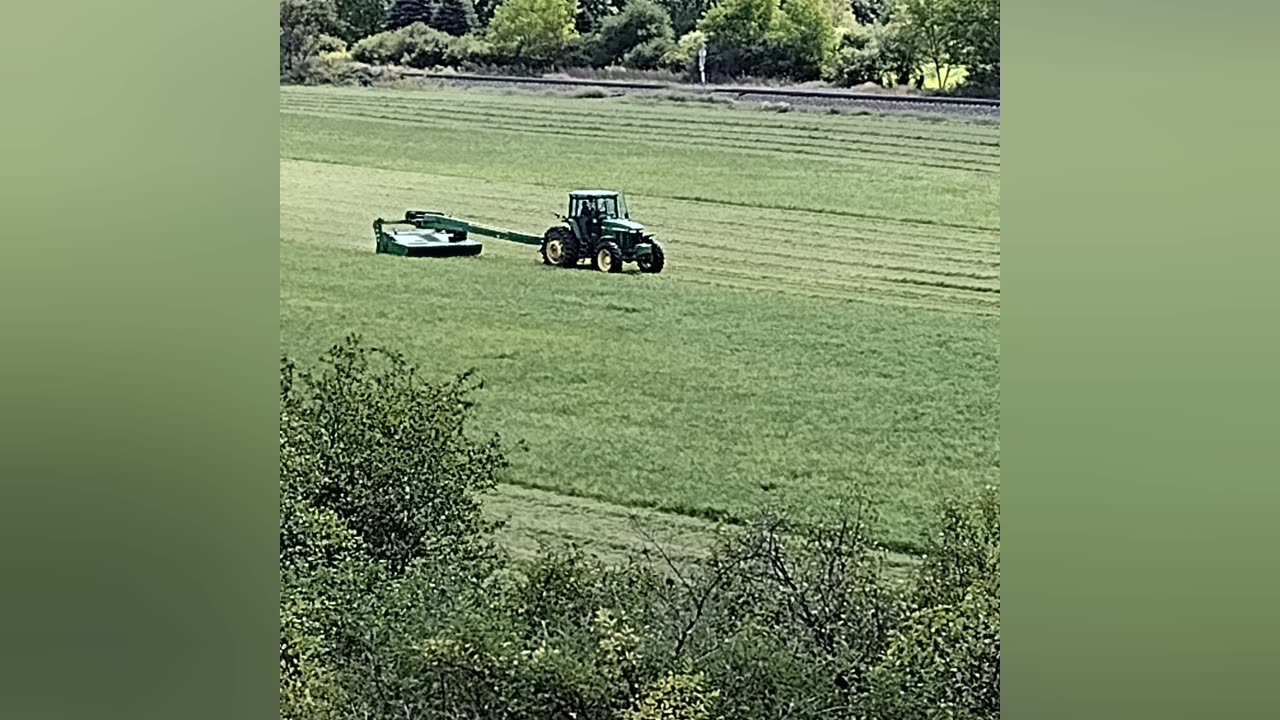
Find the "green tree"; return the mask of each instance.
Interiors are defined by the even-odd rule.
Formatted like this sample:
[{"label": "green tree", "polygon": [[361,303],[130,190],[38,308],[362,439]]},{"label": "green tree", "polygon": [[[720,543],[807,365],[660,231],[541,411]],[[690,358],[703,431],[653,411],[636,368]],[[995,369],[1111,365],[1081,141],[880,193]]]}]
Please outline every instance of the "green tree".
[{"label": "green tree", "polygon": [[668,11],[675,35],[681,37],[694,30],[702,17],[716,4],[719,0],[660,0],[660,4]]},{"label": "green tree", "polygon": [[431,26],[439,0],[394,0],[390,7],[387,22],[387,28],[392,30],[406,27],[415,23],[421,23]]},{"label": "green tree", "polygon": [[[631,0],[620,13],[607,17],[601,22],[596,41],[595,63],[600,66],[615,64],[629,56],[634,59],[643,54],[644,61],[635,64],[624,63],[639,69],[652,69],[656,67],[660,58],[674,46],[674,35],[667,11],[652,0]],[[640,53],[634,52],[639,48],[644,48]]]},{"label": "green tree", "polygon": [[697,26],[706,36],[708,56],[707,67],[709,72],[732,76],[757,72],[767,64],[770,40],[777,28],[781,11],[778,0],[725,0],[711,8]]},{"label": "green tree", "polygon": [[950,79],[950,74],[962,57],[963,41],[957,21],[960,14],[956,0],[905,0],[899,11],[904,29],[918,53],[920,60],[932,67],[942,87],[946,88]]},{"label": "green tree", "polygon": [[295,81],[303,77],[323,42],[323,36],[337,33],[339,24],[334,0],[280,0],[280,78]]},{"label": "green tree", "polygon": [[836,32],[830,7],[824,0],[786,0],[781,4],[775,42],[777,65],[772,69],[777,73],[796,80],[805,81],[814,80],[824,75],[835,52]]},{"label": "green tree", "polygon": [[578,0],[504,0],[496,9],[487,30],[487,38],[499,52],[516,61],[537,66],[552,65],[572,41],[579,37],[575,24],[578,7]]},{"label": "green tree", "polygon": [[999,96],[1000,78],[1000,0],[953,0],[949,19],[957,47],[956,54],[958,63],[966,68],[965,86],[977,93]]},{"label": "green tree", "polygon": [[475,6],[480,27],[487,27],[491,20],[496,7],[500,4],[501,0],[475,0]]},{"label": "green tree", "polygon": [[850,0],[849,6],[853,15],[859,24],[866,26],[888,21],[892,15],[894,0]]},{"label": "green tree", "polygon": [[469,34],[480,27],[475,8],[474,0],[437,0],[438,4],[430,25],[435,28],[450,35],[457,37]]},{"label": "green tree", "polygon": [[788,0],[784,5],[777,0],[726,0],[710,10],[698,27],[706,34],[708,50],[708,71],[732,75],[750,75],[783,76],[798,80],[812,80],[822,76],[833,56],[836,44],[835,28],[829,4],[824,0]]},{"label": "green tree", "polygon": [[623,0],[579,0],[579,8],[575,17],[575,27],[581,35],[586,35],[596,31],[604,20],[618,12]]},{"label": "green tree", "polygon": [[335,8],[339,26],[339,36],[350,44],[383,30],[386,25],[390,4],[389,0],[335,0]]}]

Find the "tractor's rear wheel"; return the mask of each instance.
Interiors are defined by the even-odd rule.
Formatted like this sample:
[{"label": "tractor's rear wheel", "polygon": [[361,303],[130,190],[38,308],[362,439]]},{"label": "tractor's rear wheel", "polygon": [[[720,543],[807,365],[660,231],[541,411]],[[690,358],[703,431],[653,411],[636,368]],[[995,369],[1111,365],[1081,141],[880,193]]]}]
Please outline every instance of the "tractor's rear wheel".
[{"label": "tractor's rear wheel", "polygon": [[[551,265],[560,265],[569,267],[575,264],[577,255],[576,240],[570,230],[564,227],[552,227],[546,232],[540,251],[544,264]],[[565,261],[565,255],[571,246],[575,258],[566,265]]]},{"label": "tractor's rear wheel", "polygon": [[612,241],[605,241],[599,245],[597,252],[594,259],[594,263],[597,269],[603,272],[610,273],[617,273],[621,272],[623,264],[623,259],[621,251],[618,245]]},{"label": "tractor's rear wheel", "polygon": [[657,273],[661,272],[665,264],[665,257],[662,247],[657,241],[653,241],[650,254],[637,260],[637,265],[642,272],[649,273]]}]

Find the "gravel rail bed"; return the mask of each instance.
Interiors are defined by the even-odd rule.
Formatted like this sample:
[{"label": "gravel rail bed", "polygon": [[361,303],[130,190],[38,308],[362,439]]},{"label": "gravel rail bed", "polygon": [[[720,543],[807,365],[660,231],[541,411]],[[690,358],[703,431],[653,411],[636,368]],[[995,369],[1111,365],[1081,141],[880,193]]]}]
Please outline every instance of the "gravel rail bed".
[{"label": "gravel rail bed", "polygon": [[990,100],[883,95],[827,90],[729,86],[708,86],[705,90],[693,85],[674,85],[659,83],[580,79],[473,76],[415,72],[407,74],[426,80],[462,87],[521,88],[527,89],[535,87],[562,90],[603,89],[614,95],[659,95],[677,93],[684,95],[708,94],[744,103],[788,105],[797,109],[836,109],[850,111],[862,110],[884,114],[938,115],[954,118],[998,123],[1000,119],[1000,104],[998,100]]}]

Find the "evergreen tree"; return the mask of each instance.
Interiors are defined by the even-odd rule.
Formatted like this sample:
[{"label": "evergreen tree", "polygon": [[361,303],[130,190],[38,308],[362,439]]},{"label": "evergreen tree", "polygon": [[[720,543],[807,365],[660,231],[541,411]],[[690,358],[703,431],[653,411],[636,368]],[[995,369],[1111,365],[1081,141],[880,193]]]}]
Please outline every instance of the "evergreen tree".
[{"label": "evergreen tree", "polygon": [[429,24],[436,29],[454,36],[463,36],[473,31],[479,27],[479,22],[473,0],[439,0],[433,19]]},{"label": "evergreen tree", "polygon": [[437,0],[394,0],[389,13],[387,27],[392,30],[407,26],[419,22],[430,25],[437,6]]},{"label": "evergreen tree", "polygon": [[338,35],[349,43],[353,43],[363,38],[377,33],[385,29],[391,0],[336,0],[335,4],[340,27]]},{"label": "evergreen tree", "polygon": [[493,17],[496,7],[500,4],[501,0],[475,0],[475,8],[480,27],[487,27]]}]

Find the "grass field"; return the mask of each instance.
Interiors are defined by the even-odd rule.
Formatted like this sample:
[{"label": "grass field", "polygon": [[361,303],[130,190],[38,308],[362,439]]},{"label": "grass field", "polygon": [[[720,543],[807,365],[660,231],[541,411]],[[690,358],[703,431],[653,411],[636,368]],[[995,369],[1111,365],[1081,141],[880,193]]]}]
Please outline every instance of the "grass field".
[{"label": "grass field", "polygon": [[[911,551],[937,492],[998,480],[999,127],[888,117],[766,112],[704,104],[435,89],[420,90],[281,88],[281,340],[284,351],[306,361],[350,331],[406,351],[420,366],[444,376],[475,367],[487,385],[477,396],[480,428],[524,443],[493,506],[513,519],[508,538],[518,547],[540,538],[578,539],[604,549],[629,543],[627,511],[639,507],[690,545],[702,521],[744,517],[763,504],[780,505],[810,520],[836,510],[856,486],[872,495],[881,513],[878,537],[889,546]],[[615,275],[544,268],[534,248],[489,240],[479,258],[426,261],[373,255],[371,221],[413,208],[439,210],[478,221],[540,234],[564,208],[568,189],[581,187],[625,188],[632,214],[664,240],[669,262],[662,275]]]}]

